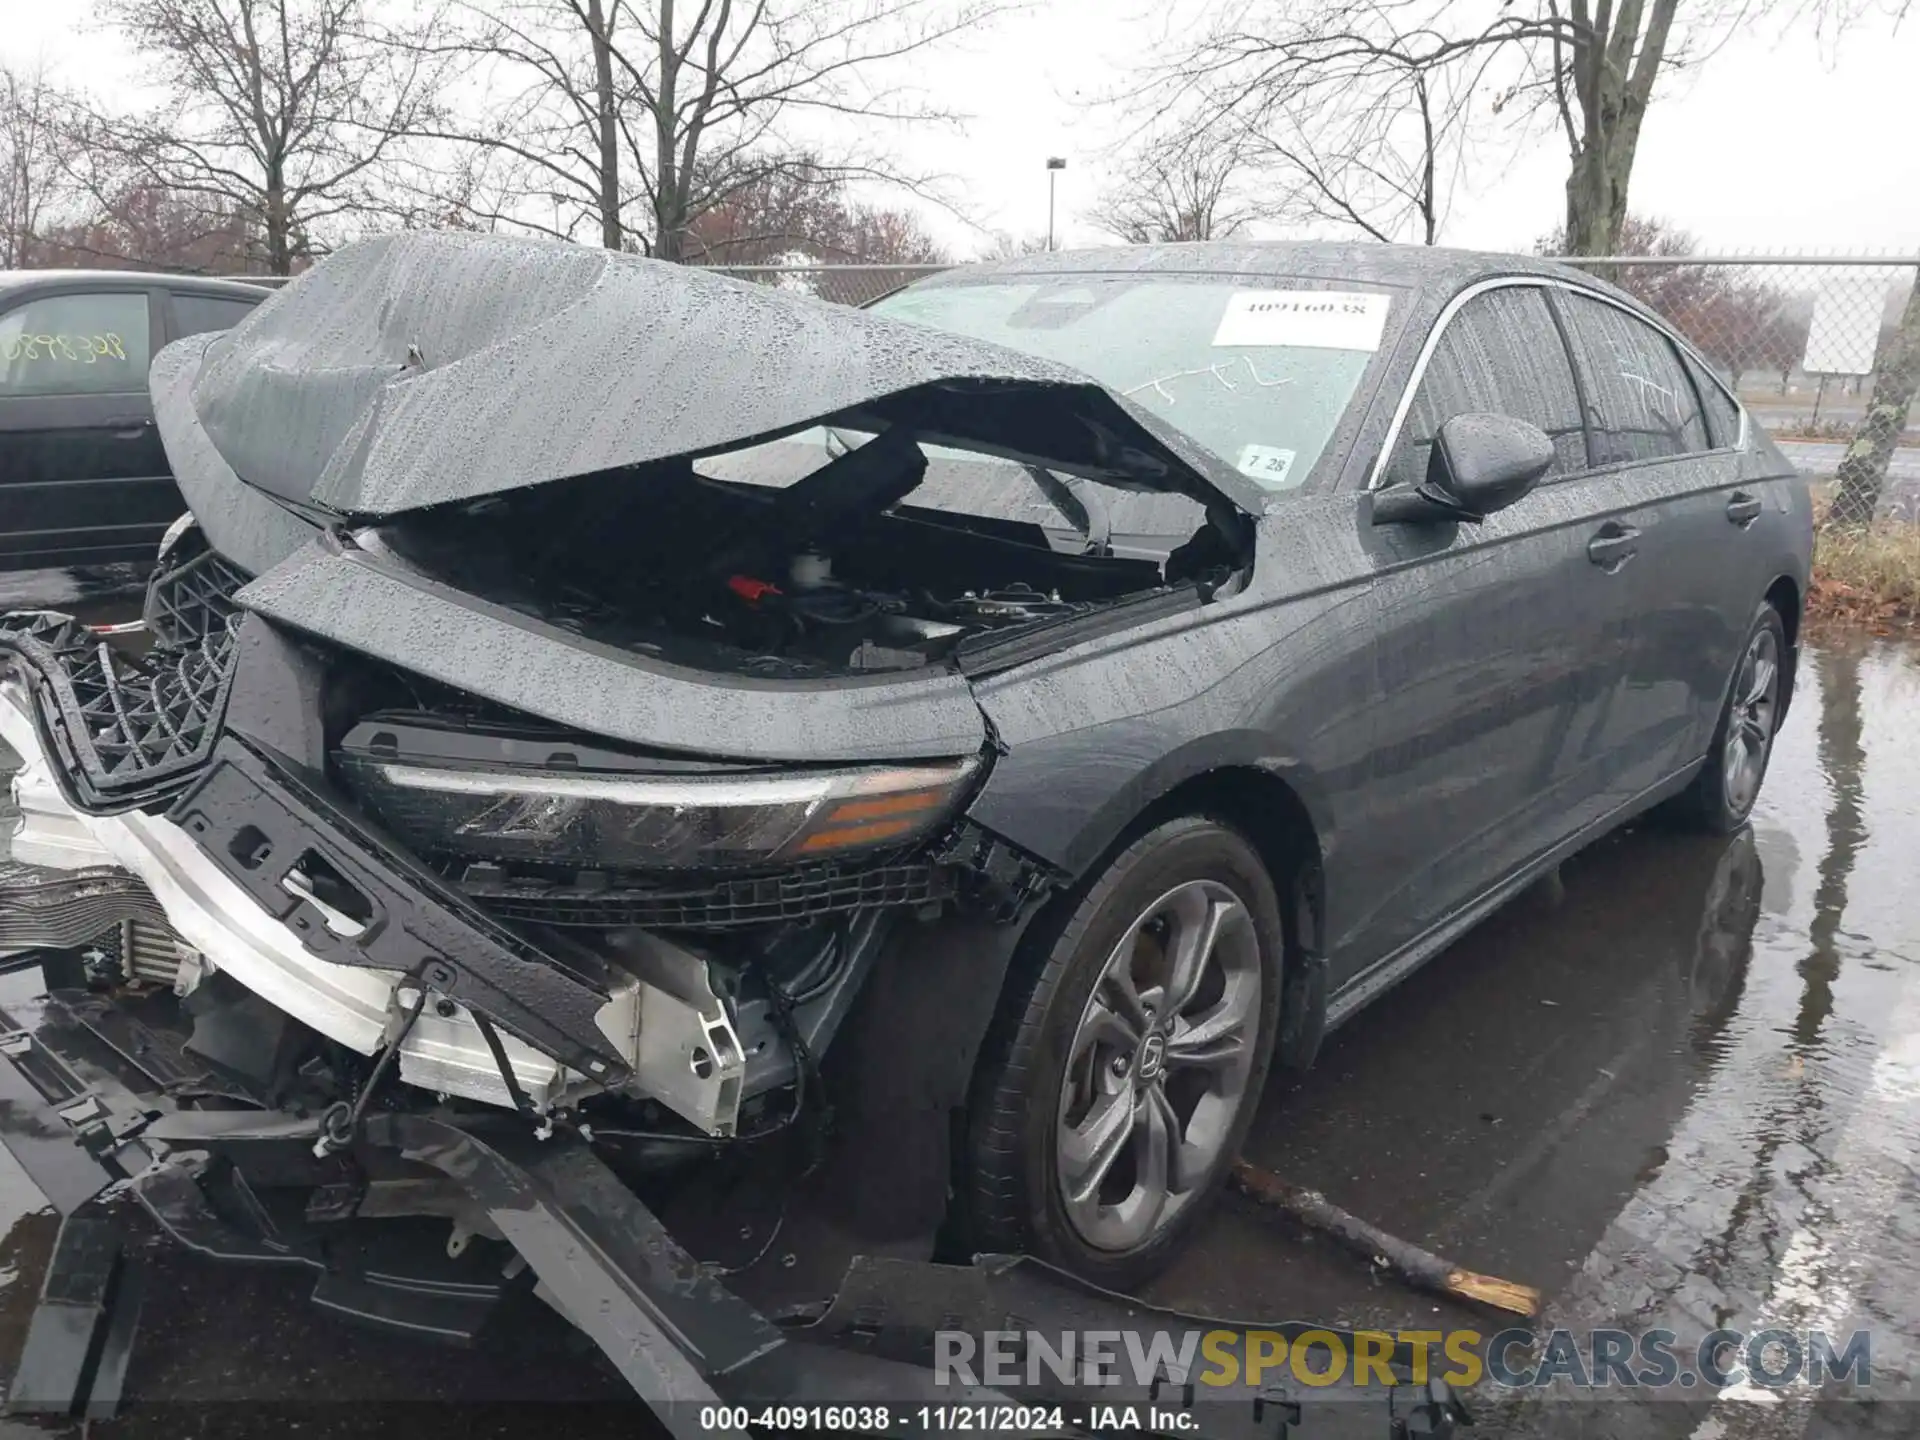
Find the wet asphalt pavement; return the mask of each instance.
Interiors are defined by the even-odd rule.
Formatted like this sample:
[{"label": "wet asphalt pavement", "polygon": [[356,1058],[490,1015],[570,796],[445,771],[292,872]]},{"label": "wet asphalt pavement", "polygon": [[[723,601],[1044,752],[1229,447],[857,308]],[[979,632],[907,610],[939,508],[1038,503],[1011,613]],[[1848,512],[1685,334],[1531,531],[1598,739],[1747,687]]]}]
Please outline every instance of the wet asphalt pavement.
[{"label": "wet asphalt pavement", "polygon": [[[1871,1330],[1874,1391],[1911,1397],[1920,1372],[1920,755],[1920,648],[1831,638],[1811,650],[1751,830],[1722,841],[1639,827],[1601,842],[1479,928],[1335,1036],[1303,1083],[1269,1092],[1247,1154],[1385,1228],[1470,1267],[1543,1289],[1546,1326],[1668,1328],[1688,1343],[1718,1327]],[[1272,1223],[1231,1205],[1159,1293],[1213,1311],[1235,1291],[1261,1303],[1232,1313],[1306,1315],[1354,1325],[1497,1328],[1482,1311],[1418,1298],[1321,1242],[1271,1246]],[[1603,1402],[1494,1402],[1480,1429],[1488,1434],[1724,1437],[1920,1433],[1920,1402],[1865,1406],[1632,1403],[1616,1395]]]},{"label": "wet asphalt pavement", "polygon": [[[1308,1077],[1271,1087],[1247,1155],[1392,1232],[1477,1270],[1538,1287],[1549,1297],[1545,1325],[1667,1327],[1687,1342],[1715,1327],[1871,1329],[1874,1392],[1907,1395],[1920,1378],[1920,754],[1920,647],[1834,636],[1813,646],[1751,830],[1708,840],[1641,827],[1603,841],[1486,923],[1331,1038]],[[313,1435],[372,1429],[365,1408],[320,1408],[326,1400],[616,1399],[622,1392],[607,1366],[537,1304],[499,1318],[479,1349],[462,1353],[353,1329],[304,1303],[311,1281],[279,1273],[218,1269],[158,1251],[128,1385],[134,1407],[102,1435],[219,1430],[199,1401],[270,1400],[310,1409],[298,1427]],[[1484,1312],[1414,1293],[1360,1261],[1231,1196],[1150,1298],[1233,1320],[1303,1319],[1392,1329],[1501,1328]],[[1778,1403],[1638,1401],[1616,1394],[1604,1400],[1482,1394],[1476,1435],[1744,1438],[1920,1433],[1920,1402],[1823,1404],[1797,1391]],[[0,1376],[11,1372],[55,1226],[30,1185],[0,1154]],[[493,1428],[460,1411],[461,1433],[528,1433],[536,1418],[506,1410]],[[408,1407],[409,1435],[451,1428],[429,1409]],[[607,1432],[644,1433],[644,1418],[630,1413]]]}]

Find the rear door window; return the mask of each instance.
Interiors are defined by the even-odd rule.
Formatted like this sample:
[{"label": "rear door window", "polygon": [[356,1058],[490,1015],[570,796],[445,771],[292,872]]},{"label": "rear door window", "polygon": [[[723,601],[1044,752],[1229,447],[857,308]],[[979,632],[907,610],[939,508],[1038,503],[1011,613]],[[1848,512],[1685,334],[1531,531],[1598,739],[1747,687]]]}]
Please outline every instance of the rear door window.
[{"label": "rear door window", "polygon": [[1593,434],[1596,466],[1603,466],[1674,457],[1712,448],[1697,392],[1672,343],[1655,328],[1617,306],[1574,292],[1562,295]]},{"label": "rear door window", "polygon": [[0,315],[0,396],[144,393],[150,349],[148,296],[142,291],[50,295],[29,299]]},{"label": "rear door window", "polygon": [[1447,322],[1413,399],[1383,476],[1383,484],[1416,484],[1425,479],[1433,442],[1441,425],[1455,415],[1493,412],[1537,425],[1552,440],[1556,457],[1546,479],[1560,478],[1587,468],[1587,453],[1574,379],[1564,343],[1540,286],[1502,286],[1471,298]]},{"label": "rear door window", "polygon": [[236,298],[176,292],[171,295],[173,311],[173,337],[178,338],[203,333],[230,329],[250,314],[257,302]]}]

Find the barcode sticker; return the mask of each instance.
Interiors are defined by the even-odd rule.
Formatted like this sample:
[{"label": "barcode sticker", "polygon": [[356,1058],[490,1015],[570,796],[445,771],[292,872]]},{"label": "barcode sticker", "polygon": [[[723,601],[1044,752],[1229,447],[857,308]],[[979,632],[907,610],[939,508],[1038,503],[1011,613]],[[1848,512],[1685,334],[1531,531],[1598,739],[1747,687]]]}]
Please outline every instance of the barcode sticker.
[{"label": "barcode sticker", "polygon": [[1386,294],[1297,290],[1237,291],[1230,296],[1212,343],[1216,346],[1288,346],[1373,351],[1380,345],[1390,300]]}]

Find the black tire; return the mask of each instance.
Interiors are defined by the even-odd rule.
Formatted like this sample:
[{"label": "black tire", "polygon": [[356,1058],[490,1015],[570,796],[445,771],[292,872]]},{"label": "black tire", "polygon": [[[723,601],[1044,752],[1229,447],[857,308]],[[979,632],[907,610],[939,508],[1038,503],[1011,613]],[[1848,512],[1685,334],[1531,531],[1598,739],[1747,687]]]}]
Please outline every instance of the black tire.
[{"label": "black tire", "polygon": [[[983,1048],[971,1098],[961,1200],[973,1250],[1034,1254],[1098,1284],[1123,1290],[1138,1285],[1164,1265],[1219,1189],[1256,1111],[1272,1054],[1279,1010],[1284,934],[1274,883],[1252,846],[1233,830],[1206,818],[1184,817],[1162,824],[1129,845],[1027,947]],[[1070,1212],[1061,1175],[1076,1154],[1064,1132],[1081,1091],[1088,1093],[1088,1127],[1096,1106],[1149,1112],[1118,1157]],[[1092,1243],[1088,1227],[1124,1230],[1136,1222],[1109,1219],[1100,1196],[1114,1181],[1135,1186],[1129,1196],[1151,1195],[1155,1130],[1168,1139],[1164,1169],[1180,1183],[1165,1183],[1159,1217],[1135,1243]],[[1110,1023],[1125,1005],[1106,1001],[1127,986],[1146,1015],[1165,999],[1176,1017],[1148,1018],[1136,1042],[1085,1038],[1107,1030],[1091,1001],[1101,987],[1101,1019]],[[1203,950],[1203,982],[1180,1001],[1169,984],[1183,932],[1213,938]],[[1227,1014],[1238,1015],[1231,1066],[1195,1060],[1229,1048],[1202,1044],[1193,1017],[1218,1029]],[[1121,962],[1117,947],[1134,933],[1142,937]],[[1147,1036],[1161,1030],[1163,1046],[1151,1060]],[[1135,983],[1157,973],[1160,986]]]},{"label": "black tire", "polygon": [[[1788,652],[1783,619],[1771,603],[1759,605],[1737,657],[1705,763],[1689,786],[1668,807],[1668,815],[1684,828],[1716,834],[1732,834],[1748,821],[1762,785],[1786,695]],[[1772,671],[1770,682],[1756,688],[1755,651],[1770,652]],[[1737,732],[1743,737],[1742,753],[1751,757],[1751,772],[1741,779],[1738,767],[1743,763],[1728,738]]]}]

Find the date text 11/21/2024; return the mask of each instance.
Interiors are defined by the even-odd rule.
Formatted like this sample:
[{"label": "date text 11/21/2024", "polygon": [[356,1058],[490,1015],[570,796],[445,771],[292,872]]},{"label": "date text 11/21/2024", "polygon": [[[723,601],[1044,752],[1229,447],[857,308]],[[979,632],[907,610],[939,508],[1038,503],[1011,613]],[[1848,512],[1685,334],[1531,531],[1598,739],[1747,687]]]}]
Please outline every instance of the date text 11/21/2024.
[{"label": "date text 11/21/2024", "polygon": [[708,1406],[701,1408],[700,1429],[711,1432],[775,1431],[918,1435],[957,1433],[1001,1434],[1026,1436],[1064,1433],[1074,1428],[1168,1434],[1196,1428],[1200,1418],[1188,1409],[1123,1404],[1051,1405],[961,1404],[892,1407],[881,1405]]}]

